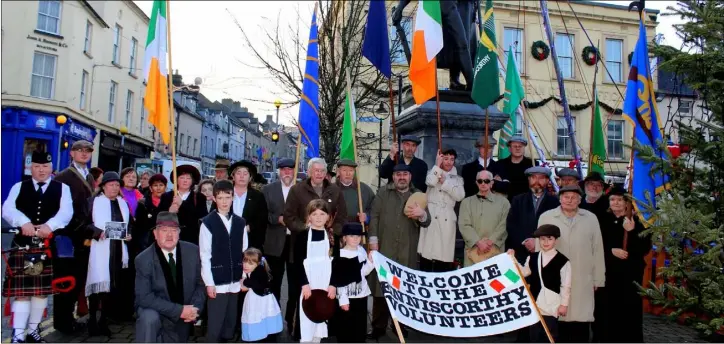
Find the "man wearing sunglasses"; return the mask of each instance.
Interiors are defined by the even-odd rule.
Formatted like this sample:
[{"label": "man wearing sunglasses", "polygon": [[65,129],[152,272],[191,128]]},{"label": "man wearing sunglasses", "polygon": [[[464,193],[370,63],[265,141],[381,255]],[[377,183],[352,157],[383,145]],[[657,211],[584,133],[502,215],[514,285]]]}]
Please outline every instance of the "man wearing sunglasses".
[{"label": "man wearing sunglasses", "polygon": [[476,159],[464,165],[461,172],[461,175],[464,181],[465,196],[468,197],[472,196],[478,193],[478,187],[476,183],[477,174],[484,169],[490,171],[497,180],[500,180],[501,168],[500,163],[492,159],[492,153],[497,141],[490,135],[485,143],[486,139],[482,137],[477,140],[475,146],[479,151],[480,156]]},{"label": "man wearing sunglasses", "polygon": [[[502,251],[507,236],[506,227],[506,221],[510,207],[509,203],[506,197],[496,194],[491,191],[495,182],[493,173],[485,170],[478,172],[475,180],[478,190],[478,194],[465,198],[461,203],[459,215],[459,228],[467,250],[477,250],[477,256],[490,256]],[[475,264],[470,258],[470,254],[466,254],[464,262],[465,267]]]}]

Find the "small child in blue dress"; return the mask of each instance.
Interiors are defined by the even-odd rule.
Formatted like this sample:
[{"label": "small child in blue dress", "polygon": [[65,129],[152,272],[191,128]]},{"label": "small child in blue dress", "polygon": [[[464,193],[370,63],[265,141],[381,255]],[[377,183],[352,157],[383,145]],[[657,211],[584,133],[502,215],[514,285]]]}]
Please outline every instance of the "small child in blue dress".
[{"label": "small child in blue dress", "polygon": [[243,267],[242,292],[251,289],[246,295],[244,300],[241,320],[242,330],[242,340],[246,342],[252,342],[261,341],[274,334],[280,333],[283,329],[283,322],[279,305],[270,288],[271,284],[271,275],[268,265],[263,258],[261,251],[255,248],[248,248],[243,255]]}]

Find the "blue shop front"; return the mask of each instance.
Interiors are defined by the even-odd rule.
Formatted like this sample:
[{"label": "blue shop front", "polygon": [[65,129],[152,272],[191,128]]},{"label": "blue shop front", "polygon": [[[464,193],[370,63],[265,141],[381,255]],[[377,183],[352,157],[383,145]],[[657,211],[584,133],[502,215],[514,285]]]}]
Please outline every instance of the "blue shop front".
[{"label": "blue shop front", "polygon": [[61,126],[55,121],[59,114],[17,107],[3,107],[2,112],[2,142],[3,172],[1,178],[2,185],[1,189],[3,202],[14,183],[30,177],[30,163],[32,152],[38,150],[48,151],[53,155],[53,169],[59,171],[70,165],[70,159],[68,149],[76,140],[87,140],[93,143],[96,133],[96,129],[76,119],[67,117],[67,122]]}]

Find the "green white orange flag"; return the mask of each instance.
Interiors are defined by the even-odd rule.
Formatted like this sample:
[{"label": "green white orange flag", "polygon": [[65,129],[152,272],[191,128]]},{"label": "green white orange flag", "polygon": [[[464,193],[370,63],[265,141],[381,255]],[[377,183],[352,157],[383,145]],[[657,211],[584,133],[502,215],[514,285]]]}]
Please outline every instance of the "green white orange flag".
[{"label": "green white orange flag", "polygon": [[153,125],[160,134],[162,139],[165,144],[169,144],[171,132],[169,108],[169,98],[168,82],[167,78],[168,70],[166,62],[167,46],[167,5],[165,0],[154,0],[149,26],[145,50],[144,75],[147,85],[146,85],[144,105],[148,113],[148,122]]},{"label": "green white orange flag", "polygon": [[471,97],[481,108],[485,109],[495,101],[500,95],[499,78],[498,79],[499,69],[497,59],[497,48],[494,17],[492,0],[486,0],[485,12],[483,16],[484,26],[483,32],[480,33],[474,64],[474,77]]},{"label": "green white orange flag", "polygon": [[592,138],[590,150],[589,172],[598,172],[602,175],[605,175],[604,161],[606,160],[606,143],[603,128],[602,118],[598,101],[598,95],[595,91],[594,96],[593,109],[594,113],[592,129]]},{"label": "green white orange flag", "polygon": [[354,101],[351,92],[351,87],[348,74],[347,80],[348,84],[346,94],[343,123],[343,128],[341,137],[340,152],[339,159],[347,159],[356,161],[355,133],[356,131],[356,110],[354,106]]},{"label": "green white orange flag", "polygon": [[525,92],[519,75],[517,69],[516,62],[514,56],[514,47],[511,46],[508,54],[506,76],[506,80],[504,96],[504,103],[503,112],[510,117],[506,122],[500,133],[498,148],[498,158],[501,159],[507,158],[510,154],[508,147],[508,140],[515,134],[517,130],[516,126],[519,106],[525,96]]},{"label": "green white orange flag", "polygon": [[412,87],[412,91],[416,104],[421,104],[435,96],[437,92],[436,71],[436,55],[443,49],[443,36],[440,4],[438,0],[419,0],[413,36],[412,48],[412,52],[409,75]]}]

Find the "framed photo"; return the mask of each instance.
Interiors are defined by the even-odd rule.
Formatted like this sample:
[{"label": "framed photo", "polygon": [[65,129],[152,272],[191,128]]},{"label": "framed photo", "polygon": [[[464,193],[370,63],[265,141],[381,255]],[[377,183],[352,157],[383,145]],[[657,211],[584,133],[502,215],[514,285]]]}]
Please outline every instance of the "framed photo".
[{"label": "framed photo", "polygon": [[105,235],[107,239],[118,240],[125,240],[126,236],[129,234],[128,231],[127,223],[121,222],[106,222],[105,227]]}]

